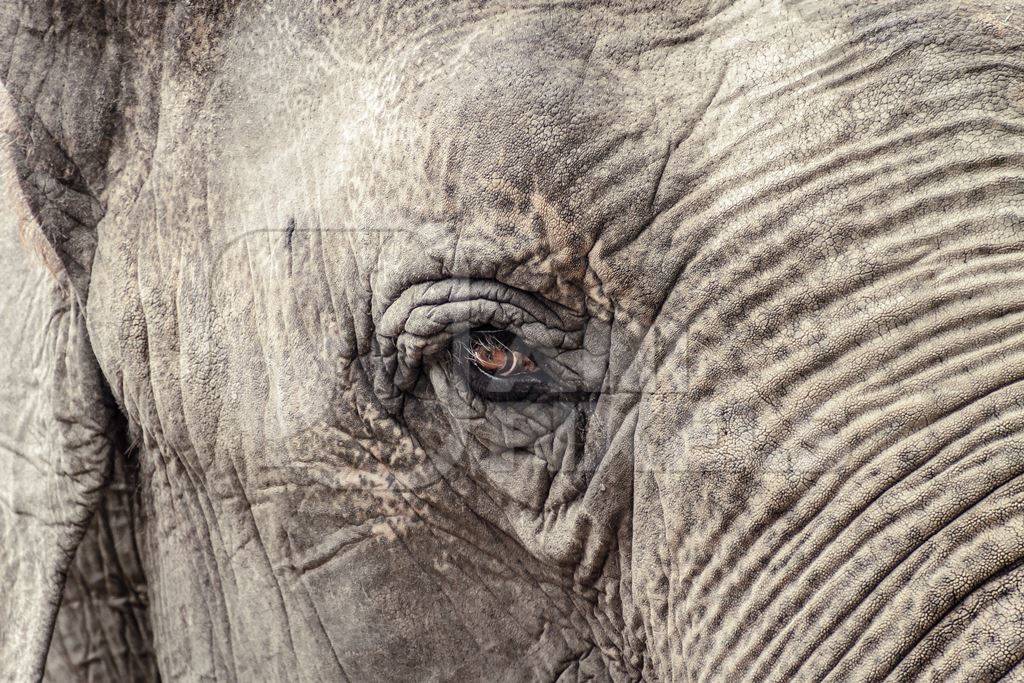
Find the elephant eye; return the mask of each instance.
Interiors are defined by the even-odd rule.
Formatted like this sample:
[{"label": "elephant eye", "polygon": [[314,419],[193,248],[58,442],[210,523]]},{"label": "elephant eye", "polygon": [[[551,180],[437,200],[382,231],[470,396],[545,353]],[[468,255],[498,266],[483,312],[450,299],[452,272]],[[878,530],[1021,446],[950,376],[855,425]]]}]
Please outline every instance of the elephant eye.
[{"label": "elephant eye", "polygon": [[471,337],[471,360],[481,372],[498,377],[509,377],[532,373],[537,370],[537,363],[524,351],[516,348],[493,333],[483,333]]},{"label": "elephant eye", "polygon": [[455,340],[453,354],[459,369],[475,393],[486,400],[497,401],[521,401],[541,398],[550,379],[540,366],[533,350],[512,333],[505,330],[487,329],[477,329]]}]

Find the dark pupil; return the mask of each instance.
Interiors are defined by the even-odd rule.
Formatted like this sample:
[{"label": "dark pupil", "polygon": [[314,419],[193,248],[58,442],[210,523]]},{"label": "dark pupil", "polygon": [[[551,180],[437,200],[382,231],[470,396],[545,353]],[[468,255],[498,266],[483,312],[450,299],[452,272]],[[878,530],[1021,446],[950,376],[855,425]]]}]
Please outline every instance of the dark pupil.
[{"label": "dark pupil", "polygon": [[478,329],[471,332],[465,340],[458,343],[459,351],[456,357],[472,390],[487,400],[502,402],[511,401],[540,400],[546,397],[548,379],[543,369],[533,357],[534,351],[508,330]]},{"label": "dark pupil", "polygon": [[512,354],[496,344],[483,343],[479,343],[474,346],[473,353],[473,357],[476,363],[483,369],[489,371],[500,371],[505,370],[512,356]]},{"label": "dark pupil", "polygon": [[504,377],[522,376],[534,372],[537,368],[527,349],[510,333],[503,331],[486,330],[473,332],[469,348],[468,360],[481,371],[488,374]]}]

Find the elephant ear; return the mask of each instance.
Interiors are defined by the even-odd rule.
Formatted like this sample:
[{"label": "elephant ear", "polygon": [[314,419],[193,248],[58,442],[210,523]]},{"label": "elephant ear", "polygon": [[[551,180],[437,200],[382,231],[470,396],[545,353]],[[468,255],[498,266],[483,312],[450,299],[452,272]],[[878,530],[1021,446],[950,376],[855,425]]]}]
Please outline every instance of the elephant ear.
[{"label": "elephant ear", "polygon": [[115,17],[108,13],[102,0],[9,0],[0,9],[0,73],[14,116],[9,152],[14,160],[17,179],[29,208],[77,295],[84,303],[96,241],[96,226],[104,211],[99,199],[105,188],[112,141],[119,122],[125,46]]},{"label": "elephant ear", "polygon": [[120,117],[124,36],[99,0],[6,0],[0,6],[0,245],[0,582],[0,680],[29,680],[41,678],[66,578],[81,541],[105,495],[122,422],[93,354],[86,325],[85,309],[112,144]]}]

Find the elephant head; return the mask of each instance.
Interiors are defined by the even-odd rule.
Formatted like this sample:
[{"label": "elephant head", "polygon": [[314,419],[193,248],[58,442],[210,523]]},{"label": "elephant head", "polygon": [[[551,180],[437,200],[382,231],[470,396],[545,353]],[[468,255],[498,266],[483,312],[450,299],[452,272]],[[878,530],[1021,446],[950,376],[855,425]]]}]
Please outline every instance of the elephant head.
[{"label": "elephant head", "polygon": [[1024,12],[1017,3],[873,2],[434,2],[159,2],[13,0],[0,9],[4,137],[0,392],[0,676],[268,679],[759,680],[1002,676],[1024,658],[1024,270]]}]

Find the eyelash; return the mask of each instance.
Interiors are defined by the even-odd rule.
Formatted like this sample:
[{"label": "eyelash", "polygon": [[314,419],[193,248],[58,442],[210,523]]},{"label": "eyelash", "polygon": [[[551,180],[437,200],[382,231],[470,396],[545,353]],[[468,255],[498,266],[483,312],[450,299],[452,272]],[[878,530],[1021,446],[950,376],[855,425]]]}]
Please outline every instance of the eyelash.
[{"label": "eyelash", "polygon": [[550,378],[534,356],[531,349],[509,331],[483,328],[475,330],[453,342],[453,354],[458,368],[474,392],[483,399],[494,402],[505,402],[543,400],[551,388]]}]

